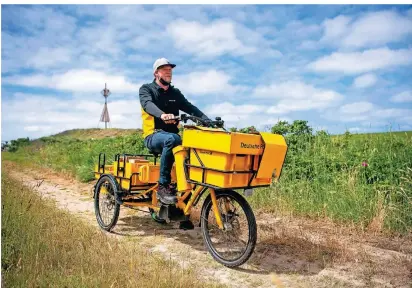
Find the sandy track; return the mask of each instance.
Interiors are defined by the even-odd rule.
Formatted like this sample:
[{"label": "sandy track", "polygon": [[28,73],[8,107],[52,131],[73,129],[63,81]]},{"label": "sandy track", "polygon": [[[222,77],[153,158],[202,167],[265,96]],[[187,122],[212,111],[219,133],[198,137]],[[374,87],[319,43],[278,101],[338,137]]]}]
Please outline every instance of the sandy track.
[{"label": "sandy track", "polygon": [[[353,229],[338,226],[325,222],[316,222],[303,219],[276,217],[270,214],[256,213],[258,225],[258,241],[254,254],[247,263],[236,269],[229,269],[215,262],[205,248],[199,227],[191,231],[182,231],[177,228],[178,224],[161,225],[154,222],[147,213],[136,211],[122,207],[118,224],[110,234],[132,245],[138,245],[175,261],[183,267],[192,267],[198,271],[199,279],[213,279],[231,287],[412,287],[412,236],[397,238],[386,236],[382,234],[362,233]],[[7,162],[2,166],[13,178],[33,188],[43,196],[54,200],[58,208],[67,210],[75,216],[99,229],[94,214],[93,200],[91,194],[93,183],[84,184],[49,171],[41,170],[17,169],[14,164]]]}]

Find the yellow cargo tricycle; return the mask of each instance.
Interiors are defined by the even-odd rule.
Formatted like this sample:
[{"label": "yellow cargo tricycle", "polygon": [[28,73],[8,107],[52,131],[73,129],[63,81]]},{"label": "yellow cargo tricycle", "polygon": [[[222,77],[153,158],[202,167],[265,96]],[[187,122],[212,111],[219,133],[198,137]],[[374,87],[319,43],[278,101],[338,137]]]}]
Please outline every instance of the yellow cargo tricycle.
[{"label": "yellow cargo tricycle", "polygon": [[206,122],[197,117],[184,114],[174,119],[186,123],[189,119],[195,124],[183,126],[182,137],[182,145],[173,148],[175,160],[171,175],[177,194],[178,202],[173,205],[163,205],[156,196],[160,171],[160,166],[157,161],[158,153],[137,155],[125,154],[116,154],[113,162],[107,166],[105,154],[101,153],[94,172],[97,181],[94,187],[94,203],[97,222],[102,229],[109,231],[115,226],[119,217],[120,206],[132,208],[146,207],[154,220],[160,223],[189,219],[192,207],[196,206],[200,199],[204,199],[200,214],[200,226],[205,244],[214,259],[225,266],[234,267],[241,265],[249,259],[255,247],[257,236],[257,228],[254,213],[245,198],[235,190],[241,190],[246,195],[250,195],[254,188],[269,186],[280,177],[287,150],[287,146],[283,136],[264,132],[250,133],[228,132],[223,126],[223,121],[218,117],[213,121]]}]

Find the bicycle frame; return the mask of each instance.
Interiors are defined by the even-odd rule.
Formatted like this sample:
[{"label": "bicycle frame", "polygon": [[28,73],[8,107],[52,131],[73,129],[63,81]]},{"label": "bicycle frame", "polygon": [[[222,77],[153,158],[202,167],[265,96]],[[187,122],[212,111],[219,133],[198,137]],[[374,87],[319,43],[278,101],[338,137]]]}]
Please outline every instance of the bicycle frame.
[{"label": "bicycle frame", "polygon": [[[246,189],[270,186],[273,180],[279,179],[287,151],[287,146],[283,136],[264,132],[249,134],[245,133],[229,132],[222,128],[223,122],[219,120],[213,122],[216,128],[197,126],[186,126],[183,131],[182,144],[174,148],[175,165],[172,169],[172,182],[176,182],[178,191],[176,207],[182,210],[184,215],[190,215],[192,207],[196,205],[204,191],[209,190],[214,215],[219,228],[223,230],[223,224],[216,198],[216,190],[231,189]],[[102,152],[99,156],[99,161],[95,171],[96,179],[107,173],[112,175],[116,180],[123,195],[121,199],[124,206],[133,207],[147,207],[159,213],[160,209],[156,195],[158,186],[159,170],[160,165],[156,161],[157,156],[144,154],[137,155],[129,154],[116,154],[113,165],[105,165],[106,157]],[[154,157],[154,162],[149,162],[147,157]],[[189,119],[193,116],[185,116],[181,119]],[[195,116],[194,120],[199,120]]]},{"label": "bicycle frame", "polygon": [[[192,190],[183,191],[182,195],[177,197],[178,203],[177,201],[176,206],[182,210],[185,215],[190,215],[192,207],[196,204],[198,199],[201,195],[207,188],[199,186]],[[152,197],[152,202],[132,202],[126,200],[134,199],[138,199],[135,197],[140,197],[154,192],[158,186],[158,184],[154,184],[151,188],[144,191],[140,193],[127,196],[123,197],[123,205],[131,207],[147,207],[159,212],[158,202],[157,197]],[[214,189],[209,188],[210,194],[212,201],[213,205],[213,209],[216,221],[220,229],[223,229],[222,218],[219,210],[217,206],[216,194]],[[191,196],[186,204],[185,202],[186,198],[187,200],[190,194]]]}]

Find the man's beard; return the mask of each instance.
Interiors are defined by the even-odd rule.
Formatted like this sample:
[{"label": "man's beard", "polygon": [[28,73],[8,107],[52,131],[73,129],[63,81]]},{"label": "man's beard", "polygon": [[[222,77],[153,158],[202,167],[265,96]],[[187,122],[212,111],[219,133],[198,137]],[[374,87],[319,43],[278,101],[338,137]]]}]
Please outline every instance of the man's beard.
[{"label": "man's beard", "polygon": [[159,77],[159,82],[162,84],[166,86],[170,85],[171,81],[169,82],[168,82],[161,77]]}]

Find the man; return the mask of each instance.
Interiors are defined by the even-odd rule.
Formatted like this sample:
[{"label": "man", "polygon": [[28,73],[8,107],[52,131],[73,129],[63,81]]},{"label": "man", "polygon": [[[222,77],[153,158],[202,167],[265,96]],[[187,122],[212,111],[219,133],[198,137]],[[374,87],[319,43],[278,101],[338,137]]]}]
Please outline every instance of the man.
[{"label": "man", "polygon": [[153,67],[154,79],[152,83],[142,85],[139,91],[140,102],[142,108],[143,134],[145,146],[150,150],[161,154],[159,186],[157,194],[160,201],[165,204],[173,204],[177,202],[176,191],[170,187],[171,179],[171,171],[174,161],[173,148],[183,143],[178,133],[178,121],[172,119],[179,115],[179,109],[188,114],[199,117],[207,121],[211,121],[208,117],[188,101],[179,90],[171,85],[172,75],[172,70],[176,65],[171,63],[165,58],[160,58],[155,61]]}]

